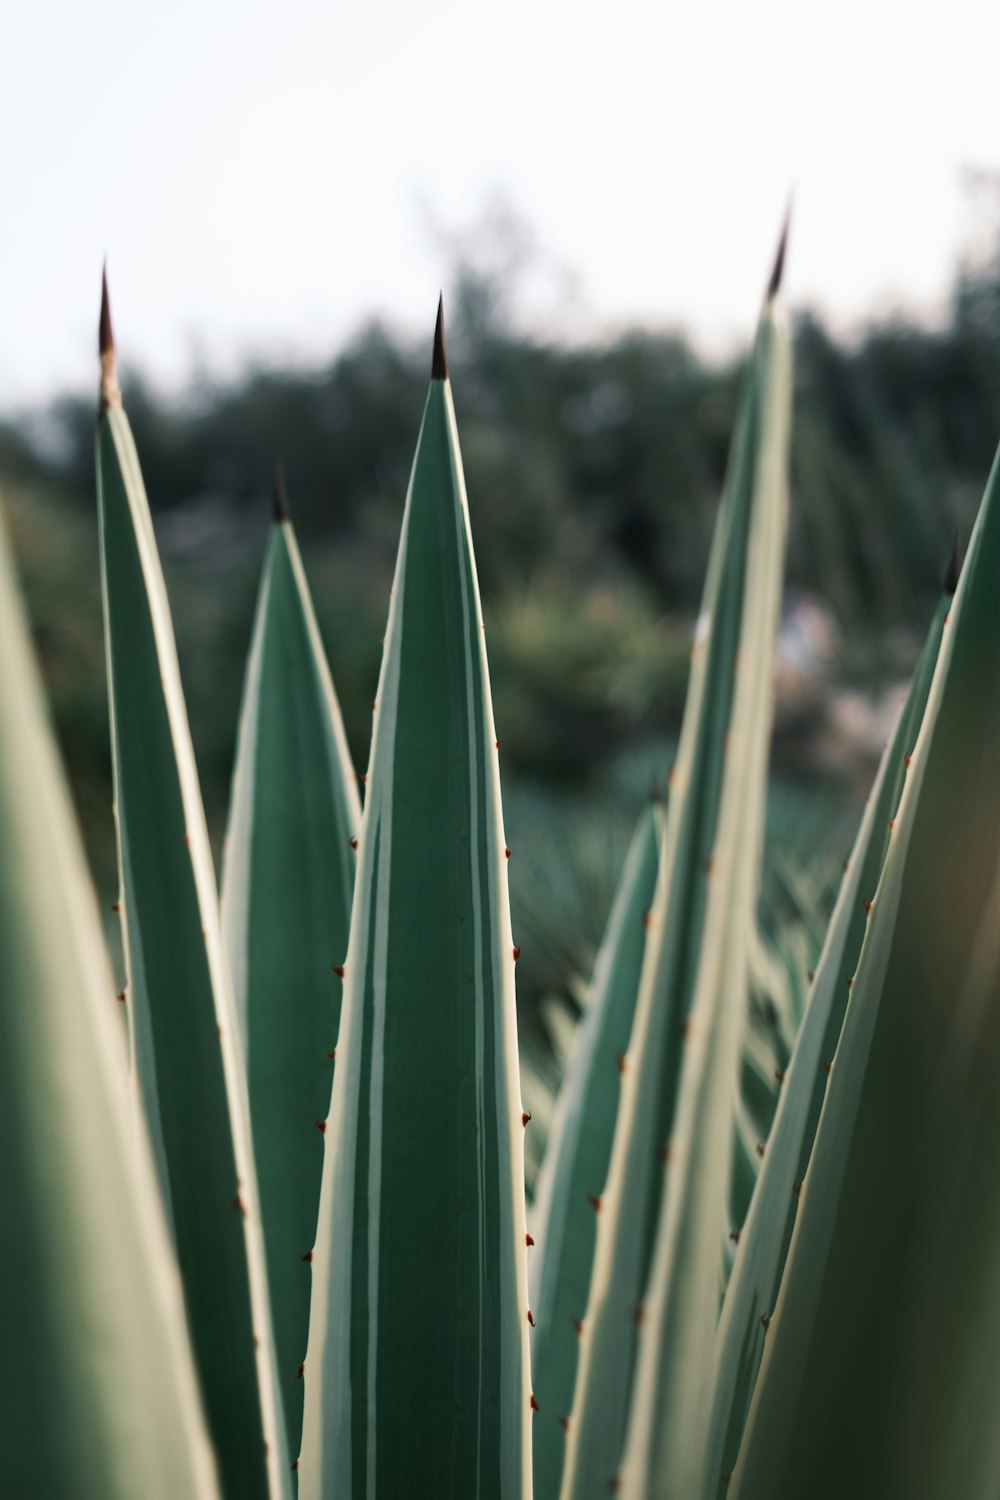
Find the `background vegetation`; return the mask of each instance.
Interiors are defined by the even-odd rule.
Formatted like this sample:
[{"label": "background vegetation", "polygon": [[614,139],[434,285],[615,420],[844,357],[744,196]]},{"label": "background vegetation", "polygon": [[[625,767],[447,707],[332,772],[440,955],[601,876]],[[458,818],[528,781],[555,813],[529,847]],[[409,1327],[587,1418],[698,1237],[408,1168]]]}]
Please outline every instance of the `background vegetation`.
[{"label": "background vegetation", "polygon": [[[474,256],[460,256],[447,295],[450,355],[471,501],[502,750],[516,930],[525,952],[519,974],[521,1002],[533,1017],[547,994],[569,994],[590,965],[635,810],[664,780],[686,680],[687,647],[725,462],[741,365],[706,360],[683,335],[632,330],[601,344],[560,345],[532,339],[516,317],[516,288]],[[967,532],[1000,434],[1000,264],[994,251],[969,258],[955,281],[948,318],[936,328],[889,320],[845,342],[809,312],[798,316],[788,596],[770,815],[769,926],[779,926],[785,907],[823,907],[901,682],[930,615],[956,529]],[[322,369],[259,367],[226,384],[201,380],[181,402],[163,398],[126,360],[123,380],[164,558],[208,816],[218,850],[257,575],[270,516],[271,466],[281,459],[357,767],[363,770],[398,528],[429,366],[429,336],[416,344],[375,322]],[[36,636],[102,900],[114,900],[115,875],[93,476],[94,398],[70,395],[0,425],[0,476]]]}]

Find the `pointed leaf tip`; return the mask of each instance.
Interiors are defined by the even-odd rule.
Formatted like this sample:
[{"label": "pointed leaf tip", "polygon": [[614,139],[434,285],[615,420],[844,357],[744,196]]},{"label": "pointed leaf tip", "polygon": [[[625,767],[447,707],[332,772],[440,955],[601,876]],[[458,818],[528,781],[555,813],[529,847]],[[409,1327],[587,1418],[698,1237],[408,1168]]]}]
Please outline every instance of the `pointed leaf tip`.
[{"label": "pointed leaf tip", "polygon": [[277,525],[290,520],[290,511],[283,469],[281,463],[276,463],[274,468],[273,485],[274,518]]},{"label": "pointed leaf tip", "polygon": [[943,592],[950,595],[955,593],[961,572],[962,560],[962,552],[960,532],[956,527],[953,549],[947,564],[942,583]]},{"label": "pointed leaf tip", "polygon": [[443,294],[439,298],[435,330],[431,379],[443,381],[448,379],[448,368],[444,325],[443,302]]},{"label": "pointed leaf tip", "polygon": [[106,263],[102,271],[102,288],[99,327],[99,352],[102,358],[109,354],[113,354],[115,349],[112,325],[111,321],[107,279]]},{"label": "pointed leaf tip", "polygon": [[102,271],[102,290],[99,326],[99,351],[101,367],[101,382],[100,397],[101,409],[122,404],[117,378],[116,354],[111,320],[106,268],[106,263]]},{"label": "pointed leaf tip", "polygon": [[767,294],[767,299],[772,300],[776,297],[781,287],[784,271],[790,223],[791,203],[787,207],[768,285]]}]

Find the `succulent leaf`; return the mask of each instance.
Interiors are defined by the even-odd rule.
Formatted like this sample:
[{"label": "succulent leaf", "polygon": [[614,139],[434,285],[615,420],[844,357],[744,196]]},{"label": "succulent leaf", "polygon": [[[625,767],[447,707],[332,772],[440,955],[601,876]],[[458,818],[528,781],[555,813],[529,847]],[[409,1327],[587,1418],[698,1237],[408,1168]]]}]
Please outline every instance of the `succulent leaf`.
[{"label": "succulent leaf", "polygon": [[[743,389],[731,458],[694,642],[687,704],[669,800],[650,930],[629,1052],[636,1066],[625,1076],[602,1211],[561,1493],[564,1500],[603,1496],[618,1472],[631,1398],[639,1323],[649,1326],[644,1301],[665,1179],[669,1180],[682,1060],[690,1042],[689,1023],[704,1031],[717,996],[729,985],[717,1077],[733,1067],[725,1086],[735,1091],[739,1025],[743,1013],[753,880],[763,829],[763,808],[741,811],[744,798],[761,797],[764,768],[757,741],[767,740],[773,639],[778,613],[785,499],[783,473],[789,394],[787,337],[769,300]],[[733,1114],[731,1094],[722,1111],[721,1135],[711,1143],[726,1159],[718,1182],[709,1270],[698,1279],[697,1311],[712,1320],[703,1331],[709,1351],[717,1312]],[[724,977],[713,972],[724,951],[733,970]]]},{"label": "succulent leaf", "polygon": [[329,1112],[342,987],[330,966],[342,966],[346,953],[361,809],[341,718],[287,507],[271,533],[263,570],[245,683],[222,883],[223,929],[243,1036],[280,1385],[291,1452],[299,1451],[304,1387],[298,1373],[306,1353],[311,1283],[306,1257],[314,1245],[324,1145],[314,1123]]},{"label": "succulent leaf", "polygon": [[885,750],[846,869],[816,971],[810,1000],[782,1086],[777,1112],[767,1143],[757,1188],[743,1232],[716,1339],[715,1367],[702,1493],[706,1500],[724,1500],[727,1485],[722,1476],[732,1473],[765,1341],[763,1319],[773,1312],[799,1199],[800,1185],[804,1182],[827,1083],[827,1071],[835,1053],[867,923],[866,902],[874,895],[906,771],[906,757],[912,752],[922,718],[950,601],[945,599],[936,612],[891,744]]},{"label": "succulent leaf", "polygon": [[280,1497],[290,1488],[287,1450],[275,1382],[271,1325],[241,1049],[222,941],[214,872],[180,679],[167,597],[136,450],[114,376],[113,351],[101,350],[104,372],[97,452],[102,574],[126,962],[135,1078],[156,1153],[183,1282],[186,1308],[206,1412],[227,1500]]},{"label": "succulent leaf", "polygon": [[316,1246],[299,1487],[304,1500],[353,1496],[519,1497],[530,1494],[530,1416],[522,1112],[518,1090],[514,976],[498,761],[480,604],[452,398],[440,335],[406,505],[378,694],[358,866]]},{"label": "succulent leaf", "polygon": [[806,1473],[809,1495],[919,1500],[948,1495],[991,1497],[1000,1485],[995,1400],[1000,1378],[1000,1217],[993,1185],[1000,1148],[1000,1091],[996,1090],[1000,1027],[1000,820],[996,812],[997,765],[1000,760],[1000,466],[995,462],[943,637],[925,711],[871,910],[731,1491],[743,1500],[799,1493]]},{"label": "succulent leaf", "polygon": [[771,734],[773,663],[780,612],[786,517],[790,357],[783,315],[769,298],[764,311],[755,355],[757,444],[749,455],[752,499],[747,535],[738,667],[735,676],[699,969],[694,980],[654,1254],[644,1300],[632,1404],[621,1470],[621,1492],[638,1500],[690,1494],[699,1474],[712,1368],[712,1343],[719,1311],[718,1257],[729,1188],[734,1115],[762,861],[768,754]]},{"label": "succulent leaf", "polygon": [[633,837],[596,964],[587,1008],[577,1033],[539,1181],[532,1227],[535,1243],[531,1261],[531,1300],[536,1322],[532,1335],[532,1380],[539,1407],[533,1427],[534,1488],[539,1496],[558,1494],[566,1438],[563,1424],[572,1406],[579,1341],[576,1327],[585,1317],[597,1230],[593,1201],[604,1188],[618,1107],[620,1074],[628,1067],[626,1056],[642,966],[647,918],[654,894],[662,819],[660,811],[652,806],[642,814]]},{"label": "succulent leaf", "polygon": [[147,1140],[133,1129],[114,987],[66,786],[46,718],[4,540],[0,533],[0,1161],[6,1203],[0,1245],[0,1317],[4,1331],[0,1376],[0,1442],[5,1495],[60,1496],[60,1500],[217,1499],[219,1492],[185,1325],[180,1290]]}]

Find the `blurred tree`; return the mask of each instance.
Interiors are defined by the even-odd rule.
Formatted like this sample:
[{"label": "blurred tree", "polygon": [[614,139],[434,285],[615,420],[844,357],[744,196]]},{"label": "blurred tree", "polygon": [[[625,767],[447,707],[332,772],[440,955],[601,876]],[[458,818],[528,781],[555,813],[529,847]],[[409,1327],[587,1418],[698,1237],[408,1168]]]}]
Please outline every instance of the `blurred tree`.
[{"label": "blurred tree", "polygon": [[[697,607],[740,381],[740,362],[709,363],[681,334],[632,329],[610,339],[571,343],[532,335],[548,308],[573,304],[572,279],[542,257],[529,230],[500,203],[467,230],[439,238],[450,269],[446,300],[450,351],[489,636],[505,782],[587,797],[628,745],[673,731],[686,677],[686,625]],[[400,517],[429,369],[428,344],[372,321],[324,368],[253,368],[227,385],[202,381],[188,400],[168,401],[135,369],[123,376],[164,560],[207,807],[216,839],[224,822],[235,721],[275,459],[282,460],[357,765],[364,766]],[[943,326],[875,325],[849,343],[833,338],[814,313],[797,317],[789,584],[826,600],[839,617],[860,676],[876,681],[907,665],[893,645],[899,625],[922,632],[957,525],[969,526],[1000,432],[1000,177],[982,173],[975,186],[979,230],[963,260]],[[91,851],[104,887],[114,866],[94,520],[93,395],[63,397],[0,427],[0,487],[11,497],[15,544]],[[524,818],[524,841],[532,837],[544,824],[532,813]]]}]

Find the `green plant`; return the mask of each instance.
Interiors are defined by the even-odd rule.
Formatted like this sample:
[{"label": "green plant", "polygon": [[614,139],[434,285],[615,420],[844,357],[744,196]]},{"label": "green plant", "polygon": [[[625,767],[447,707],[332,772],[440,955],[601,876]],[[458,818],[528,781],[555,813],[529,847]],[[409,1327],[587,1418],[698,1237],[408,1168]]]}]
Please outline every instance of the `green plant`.
[{"label": "green plant", "polygon": [[818,960],[813,959],[823,876],[790,859],[779,872],[788,902],[765,936],[759,922],[772,667],[784,539],[790,372],[780,303],[782,241],[748,370],[693,654],[687,709],[665,810],[644,813],[625,865],[560,1102],[552,1107],[560,1051],[526,1048],[526,1082],[553,1122],[532,1223],[526,1226],[514,974],[496,730],[441,314],[393,586],[363,814],[291,524],[282,499],[268,548],[246,678],[220,910],[153,525],[120,395],[106,294],[102,310],[98,485],[126,985],[116,1001],[0,538],[0,1141],[11,1211],[0,1264],[9,1348],[0,1413],[4,1492],[118,1500],[438,1495],[575,1500],[617,1488],[634,1500],[792,1500],[799,1495],[988,1500],[1000,1481],[992,1413],[1000,1383],[997,1216],[990,1187],[1000,1155],[997,1019],[1000,1014],[1000,611],[1000,465],[993,472],[960,580],[937,611],[901,722],[877,777]]},{"label": "green plant", "polygon": [[[995,603],[1000,551],[1000,480],[995,466],[958,587],[951,570],[894,739],[887,749],[850,859],[807,1001],[766,1013],[781,990],[771,981],[749,1005],[749,1034],[764,1044],[759,1056],[745,1046],[739,1090],[724,1027],[707,1034],[704,1055],[685,1050],[667,1132],[666,1177],[651,1264],[635,1309],[636,1370],[624,1441],[600,1426],[609,1406],[593,1399],[594,1367],[612,1344],[602,1323],[616,1310],[621,1348],[629,1303],[612,1276],[637,1258],[636,1158],[643,1160],[642,1115],[627,1093],[631,1055],[646,1056],[640,1009],[656,957],[647,956],[625,1071],[587,1309],[605,1342],[578,1374],[561,1497],[606,1493],[609,1473],[599,1454],[618,1454],[614,1488],[631,1498],[739,1495],[764,1500],[810,1495],[919,1496],[992,1495],[998,1474],[989,1410],[999,1388],[992,1262],[997,1251],[995,1210],[980,1187],[1000,1158],[992,1067],[1000,1002],[1000,833],[995,784],[1000,627]],[[767,1126],[768,1098],[761,1064],[771,1047],[780,1094],[773,1125],[755,1146],[763,1161],[744,1226],[735,1218],[729,1282],[712,1257],[713,1235],[723,1233],[727,1119],[744,1135],[748,1110]],[[730,1167],[730,1213],[740,1176],[738,1151]],[[790,1061],[779,1049],[801,1020]],[[713,1279],[722,1320],[707,1313]],[[741,944],[732,938],[719,949],[738,961]],[[746,991],[743,980],[728,985],[731,1005]],[[614,1377],[628,1381],[628,1365],[620,1356]],[[712,962],[702,961],[695,984],[704,984]]]},{"label": "green plant", "polygon": [[535,1484],[540,1493],[556,1493],[562,1466],[565,1428],[553,1416],[571,1409],[577,1366],[578,1327],[587,1306],[597,1229],[594,1201],[606,1180],[619,1101],[619,1079],[632,1029],[645,945],[645,930],[655,893],[663,815],[654,807],[644,812],[636,829],[595,968],[592,988],[576,1040],[537,1190],[532,1228],[539,1247],[533,1266],[532,1304],[539,1309],[532,1339],[532,1378],[540,1409],[533,1442]]},{"label": "green plant", "polygon": [[[566,1442],[561,1493],[568,1500],[603,1492],[615,1480],[628,1422],[640,1409],[632,1399],[635,1366],[662,1335],[662,1369],[647,1372],[636,1394],[644,1397],[648,1449],[654,1430],[676,1446],[696,1427],[705,1401],[712,1329],[717,1318],[725,1200],[733,1140],[731,1096],[738,1058],[762,838],[773,653],[778,620],[786,502],[785,473],[790,386],[787,342],[777,304],[783,249],[782,242],[742,397],[734,446],[694,645],[688,703],[669,792],[657,890],[651,908],[635,1018],[627,1050],[607,1182],[591,1189],[599,1220],[595,1261],[586,1304],[577,1311],[580,1353],[572,1409],[547,1413],[548,1431]],[[671,1403],[659,1386],[673,1382],[685,1396]]]},{"label": "green plant", "polygon": [[775,1299],[780,1282],[832,1064],[871,907],[863,892],[874,892],[885,855],[889,832],[926,704],[951,594],[946,592],[938,608],[893,740],[884,754],[844,875],[814,977],[792,1059],[783,1069],[779,1104],[766,1143],[756,1194],[740,1237],[740,1253],[728,1287],[716,1339],[710,1424],[703,1463],[704,1497],[723,1497],[735,1461]]},{"label": "green plant", "polygon": [[5,1332],[0,1424],[2,1489],[10,1495],[66,1496],[214,1500],[218,1491],[181,1309],[181,1296],[148,1147],[133,1131],[122,1042],[110,970],[67,795],[49,731],[4,539],[0,532],[0,1031],[0,1151],[7,1202],[0,1251],[0,1290]]},{"label": "green plant", "polygon": [[131,1077],[156,1158],[163,1201],[173,1236],[204,1405],[226,1495],[275,1496],[289,1493],[289,1465],[277,1390],[277,1377],[242,1051],[222,938],[215,878],[181,685],[167,599],[138,461],[117,383],[115,352],[105,285],[101,318],[102,384],[97,440],[98,499],[121,888],[119,902],[128,983],[122,996],[129,1022]]},{"label": "green plant", "polygon": [[868,888],[868,917],[813,1150],[804,1178],[786,1269],[768,1324],[764,1356],[733,1481],[733,1492],[741,1498],[787,1494],[812,1455],[825,1455],[811,1473],[810,1493],[925,1497],[994,1494],[1000,1473],[993,1415],[998,1384],[996,1265],[1000,1246],[993,1184],[1000,1146],[996,1065],[1000,988],[1000,838],[996,776],[1000,744],[1000,467],[995,463],[953,600],[941,622],[941,642],[929,687],[920,727],[905,758],[905,781],[877,884]]},{"label": "green plant", "polygon": [[522,1110],[518,1083],[512,940],[499,783],[499,749],[490,699],[482,617],[439,307],[432,376],[407,498],[377,698],[337,1060],[315,1252],[300,1490],[302,1496],[438,1493],[516,1496],[530,1492],[530,1421]]},{"label": "green plant", "polygon": [[245,682],[222,880],[221,915],[243,1044],[274,1326],[277,1367],[290,1452],[298,1453],[302,1416],[301,1370],[308,1338],[310,1279],[306,1258],[315,1237],[324,1144],[314,1125],[325,1118],[329,1105],[340,1019],[340,987],[329,970],[343,963],[347,948],[361,808],[338,705],[320,639],[279,471],[276,475],[276,514],[264,564]]}]

